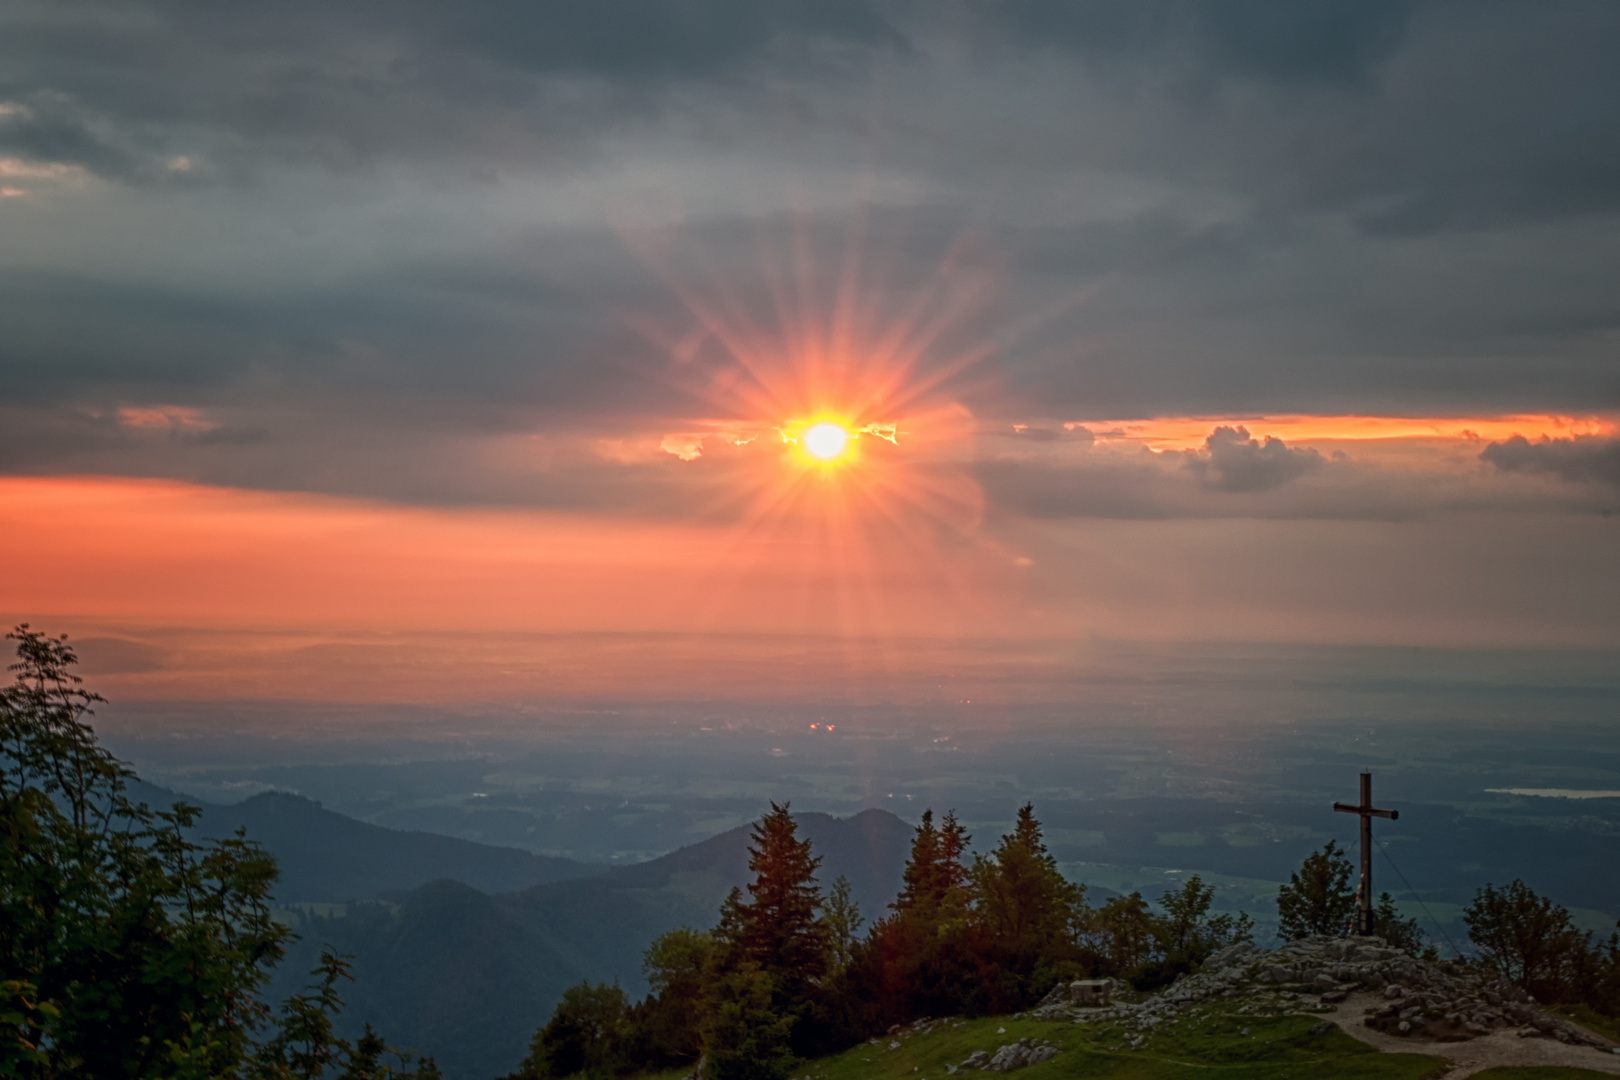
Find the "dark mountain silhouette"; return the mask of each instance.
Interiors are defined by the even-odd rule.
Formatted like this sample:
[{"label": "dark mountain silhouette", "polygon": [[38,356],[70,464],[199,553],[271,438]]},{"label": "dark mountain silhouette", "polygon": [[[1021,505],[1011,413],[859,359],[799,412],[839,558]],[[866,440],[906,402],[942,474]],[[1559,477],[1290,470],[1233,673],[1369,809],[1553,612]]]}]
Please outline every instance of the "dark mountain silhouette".
[{"label": "dark mountain silhouette", "polygon": [[205,836],[224,837],[242,826],[275,857],[281,872],[274,892],[279,905],[373,900],[403,893],[435,880],[449,878],[487,893],[508,892],[603,872],[600,866],[430,833],[398,830],[365,823],[322,808],[319,803],[290,793],[268,792],[232,805],[207,804],[146,783],[131,785],[131,796],[160,808],[182,799],[204,808],[199,831]]},{"label": "dark mountain silhouette", "polygon": [[[356,1031],[368,1021],[396,1042],[434,1055],[450,1080],[483,1080],[516,1067],[535,1029],[547,1019],[566,986],[582,980],[618,982],[633,997],[645,992],[640,955],[656,936],[679,926],[712,927],[725,893],[751,879],[747,868],[749,827],[740,827],[652,861],[493,897],[452,881],[432,882],[390,904],[355,905],[342,917],[312,918],[299,928],[302,937],[280,969],[275,990],[279,995],[295,988],[324,945],[353,956],[356,981],[346,987],[345,1030]],[[845,875],[866,918],[880,917],[898,891],[912,835],[911,827],[885,810],[868,810],[844,820],[817,813],[797,815],[799,827],[823,861],[818,877],[824,886]]]}]

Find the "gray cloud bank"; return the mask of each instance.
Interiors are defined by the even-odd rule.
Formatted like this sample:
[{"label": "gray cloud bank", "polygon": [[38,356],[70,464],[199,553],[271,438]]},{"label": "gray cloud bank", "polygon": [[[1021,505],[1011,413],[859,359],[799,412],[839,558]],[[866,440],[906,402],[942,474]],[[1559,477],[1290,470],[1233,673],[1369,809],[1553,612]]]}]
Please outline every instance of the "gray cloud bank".
[{"label": "gray cloud bank", "polygon": [[1531,441],[1522,436],[1514,436],[1506,440],[1489,444],[1481,454],[1481,459],[1502,471],[1549,474],[1571,482],[1592,482],[1620,488],[1620,440],[1595,437],[1547,438]]},{"label": "gray cloud bank", "polygon": [[[567,454],[524,474],[492,466],[478,447],[508,437],[604,438],[711,414],[703,391],[730,362],[676,294],[755,314],[768,327],[829,310],[859,261],[861,294],[901,309],[931,279],[994,276],[993,299],[924,349],[925,367],[982,347],[988,358],[948,388],[987,418],[1381,412],[1454,414],[1618,409],[1620,227],[1620,8],[1610,3],[1320,0],[933,3],[866,0],[661,0],[225,6],[151,0],[68,5],[20,0],[0,10],[0,192],[0,370],[7,387],[0,470],[117,471],[420,500],[590,504],[614,467],[636,473],[640,499],[678,475],[667,461],[618,466]],[[1174,506],[1301,505],[1343,478],[1317,451],[1227,429],[1142,490],[1175,490]],[[1615,483],[1605,445],[1507,442],[1485,451],[1494,470]],[[991,494],[1046,514],[1098,478],[1046,482],[1056,464],[989,457],[979,471]],[[207,423],[167,434],[119,425],[122,407],[197,409]],[[1012,441],[1074,445],[1085,429],[1033,426]],[[698,341],[693,359],[674,359],[672,341]]]},{"label": "gray cloud bank", "polygon": [[1207,483],[1222,490],[1237,492],[1260,492],[1279,487],[1318,468],[1324,460],[1319,452],[1309,447],[1292,448],[1276,437],[1267,436],[1262,440],[1251,437],[1245,426],[1222,426],[1216,428],[1207,439],[1203,452],[1188,456],[1188,467]]}]

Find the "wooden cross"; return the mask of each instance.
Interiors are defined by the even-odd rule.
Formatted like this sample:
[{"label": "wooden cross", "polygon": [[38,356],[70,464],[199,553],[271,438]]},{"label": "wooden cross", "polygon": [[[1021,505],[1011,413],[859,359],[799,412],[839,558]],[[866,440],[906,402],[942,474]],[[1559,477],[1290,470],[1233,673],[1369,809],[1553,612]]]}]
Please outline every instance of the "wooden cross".
[{"label": "wooden cross", "polygon": [[1361,878],[1356,924],[1356,934],[1368,936],[1374,934],[1372,900],[1372,843],[1371,818],[1378,817],[1393,820],[1398,819],[1398,810],[1375,809],[1372,804],[1370,771],[1360,774],[1360,805],[1354,805],[1336,802],[1332,805],[1334,811],[1360,815],[1360,844]]}]

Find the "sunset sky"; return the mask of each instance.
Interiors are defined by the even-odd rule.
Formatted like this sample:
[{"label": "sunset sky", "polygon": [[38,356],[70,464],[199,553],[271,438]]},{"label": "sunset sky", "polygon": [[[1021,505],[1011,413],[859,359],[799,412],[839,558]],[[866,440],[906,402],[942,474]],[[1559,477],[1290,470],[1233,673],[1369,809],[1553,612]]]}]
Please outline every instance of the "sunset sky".
[{"label": "sunset sky", "polygon": [[1100,640],[1620,651],[1620,4],[1323,0],[933,3],[856,0],[660,0],[262,5],[16,0],[0,20],[0,615],[80,639],[99,689],[125,700],[400,701],[914,697],[953,672],[993,695],[1062,696],[1060,673]]}]

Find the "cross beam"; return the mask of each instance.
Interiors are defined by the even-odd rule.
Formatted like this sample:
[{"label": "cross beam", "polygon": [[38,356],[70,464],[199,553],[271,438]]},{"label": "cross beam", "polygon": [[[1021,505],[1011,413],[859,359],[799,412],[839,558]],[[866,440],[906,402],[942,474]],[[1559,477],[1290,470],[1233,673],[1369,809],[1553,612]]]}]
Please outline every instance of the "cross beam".
[{"label": "cross beam", "polygon": [[1333,811],[1351,813],[1360,815],[1360,849],[1361,875],[1356,922],[1356,932],[1361,935],[1370,935],[1374,933],[1372,899],[1372,843],[1371,818],[1376,817],[1394,820],[1398,818],[1398,811],[1374,808],[1372,804],[1370,771],[1360,774],[1360,804],[1356,805],[1334,802]]}]

